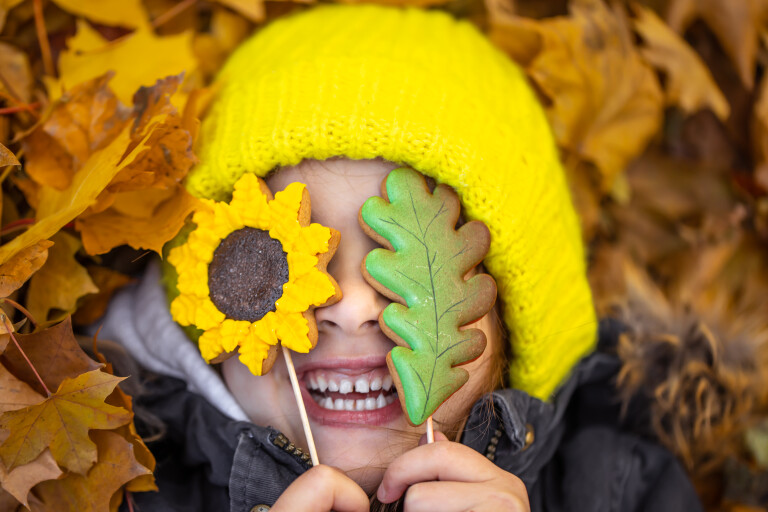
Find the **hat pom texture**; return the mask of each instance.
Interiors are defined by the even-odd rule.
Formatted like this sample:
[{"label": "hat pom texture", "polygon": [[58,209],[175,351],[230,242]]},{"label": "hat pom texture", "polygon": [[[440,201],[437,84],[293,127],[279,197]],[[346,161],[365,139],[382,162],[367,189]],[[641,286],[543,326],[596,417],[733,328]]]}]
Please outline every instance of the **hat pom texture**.
[{"label": "hat pom texture", "polygon": [[236,50],[219,75],[217,95],[202,125],[198,154],[201,161],[188,176],[187,187],[196,196],[227,201],[238,178],[246,172],[262,177],[277,167],[295,165],[305,159],[326,159],[339,156],[355,159],[381,158],[413,168],[454,188],[460,196],[466,219],[485,221],[491,232],[491,247],[484,263],[497,282],[504,320],[512,342],[511,385],[546,400],[567,376],[575,363],[595,346],[597,325],[586,275],[586,263],[579,225],[548,123],[521,70],[491,44],[471,25],[441,12],[373,6],[326,5],[281,19],[266,27]]}]

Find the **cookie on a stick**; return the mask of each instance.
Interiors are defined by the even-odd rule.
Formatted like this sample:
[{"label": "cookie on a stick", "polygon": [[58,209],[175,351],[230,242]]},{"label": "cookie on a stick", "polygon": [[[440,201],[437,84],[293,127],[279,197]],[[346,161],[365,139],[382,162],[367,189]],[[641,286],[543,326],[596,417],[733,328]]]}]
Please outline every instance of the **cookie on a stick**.
[{"label": "cookie on a stick", "polygon": [[378,319],[383,332],[398,345],[387,355],[387,363],[408,420],[412,425],[421,425],[454,393],[468,380],[469,373],[460,366],[478,358],[486,346],[486,336],[480,329],[464,327],[485,315],[493,306],[496,296],[496,282],[487,274],[472,274],[473,269],[483,260],[489,248],[490,234],[486,226],[480,221],[469,222],[456,229],[461,207],[458,197],[450,187],[440,184],[431,193],[423,175],[409,168],[398,168],[389,173],[382,185],[382,197],[369,197],[360,210],[359,221],[365,232],[385,248],[369,252],[362,264],[363,275],[371,285],[394,302],[385,308]]}]

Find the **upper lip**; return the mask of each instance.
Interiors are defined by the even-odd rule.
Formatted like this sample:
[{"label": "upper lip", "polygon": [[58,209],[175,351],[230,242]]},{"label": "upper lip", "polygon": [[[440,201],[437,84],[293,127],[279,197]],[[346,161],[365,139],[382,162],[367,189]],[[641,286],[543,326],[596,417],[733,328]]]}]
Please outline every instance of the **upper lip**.
[{"label": "upper lip", "polygon": [[332,357],[314,361],[308,361],[303,363],[296,367],[297,374],[302,374],[308,371],[322,369],[330,369],[342,372],[345,370],[349,370],[357,372],[361,370],[368,370],[381,367],[386,366],[386,354],[380,355],[372,355],[361,357]]}]

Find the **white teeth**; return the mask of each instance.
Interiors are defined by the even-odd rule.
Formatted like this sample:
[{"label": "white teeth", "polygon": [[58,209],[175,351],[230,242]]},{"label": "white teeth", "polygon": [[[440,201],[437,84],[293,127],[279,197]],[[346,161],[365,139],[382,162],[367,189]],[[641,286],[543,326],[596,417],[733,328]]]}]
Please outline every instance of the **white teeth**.
[{"label": "white teeth", "polygon": [[328,383],[328,390],[332,392],[335,392],[339,391],[339,386],[335,380],[329,378]]},{"label": "white teeth", "polygon": [[337,398],[334,403],[334,409],[337,410],[344,410],[344,400],[340,398]]},{"label": "white teeth", "polygon": [[[317,376],[317,382],[318,388],[321,392],[325,392],[328,387],[328,384],[325,378],[321,375]],[[311,379],[311,383],[312,381],[314,379]]]},{"label": "white teeth", "polygon": [[350,399],[346,399],[348,400],[344,400],[344,410],[349,411],[353,411],[355,408],[355,401]]},{"label": "white teeth", "polygon": [[394,399],[395,398],[391,395],[387,395],[385,398],[387,405],[393,403]]},{"label": "white teeth", "polygon": [[377,408],[376,402],[375,398],[370,397],[365,399],[364,403],[366,411],[367,410],[373,410]]},{"label": "white teeth", "polygon": [[342,380],[342,381],[339,386],[339,392],[343,394],[345,394],[349,393],[353,391],[353,385],[351,381],[347,380]]},{"label": "white teeth", "polygon": [[355,382],[355,391],[361,393],[368,393],[369,391],[369,387],[368,380],[364,377],[359,377]]},{"label": "white teeth", "polygon": [[355,401],[355,409],[356,411],[360,411],[365,410],[365,404],[366,400],[362,399],[359,399]]},{"label": "white teeth", "polygon": [[314,377],[315,376],[310,375],[309,378],[309,388],[313,390],[319,389],[318,388],[318,384]]},{"label": "white teeth", "polygon": [[382,381],[381,377],[376,376],[371,382],[370,385],[370,389],[371,391],[375,391],[380,390],[382,385]]},{"label": "white teeth", "polygon": [[389,391],[391,388],[393,383],[391,375],[387,375],[383,380],[382,386],[385,391]]},{"label": "white teeth", "polygon": [[376,399],[376,408],[382,408],[386,406],[387,404],[386,400],[383,394],[379,394],[379,395]]},{"label": "white teeth", "polygon": [[320,403],[320,404],[323,408],[333,410],[334,408],[334,404],[333,400],[329,397],[325,397]]}]

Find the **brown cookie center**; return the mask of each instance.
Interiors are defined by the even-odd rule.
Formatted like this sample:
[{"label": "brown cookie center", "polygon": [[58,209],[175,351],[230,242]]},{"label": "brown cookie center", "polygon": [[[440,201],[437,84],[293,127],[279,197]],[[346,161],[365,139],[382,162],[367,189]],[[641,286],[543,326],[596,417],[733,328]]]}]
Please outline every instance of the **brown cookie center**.
[{"label": "brown cookie center", "polygon": [[270,311],[276,310],[275,302],[282,296],[282,287],[289,279],[287,256],[280,241],[273,239],[267,231],[246,227],[230,233],[216,249],[208,269],[209,296],[216,307],[229,318],[235,320],[258,321]]}]

